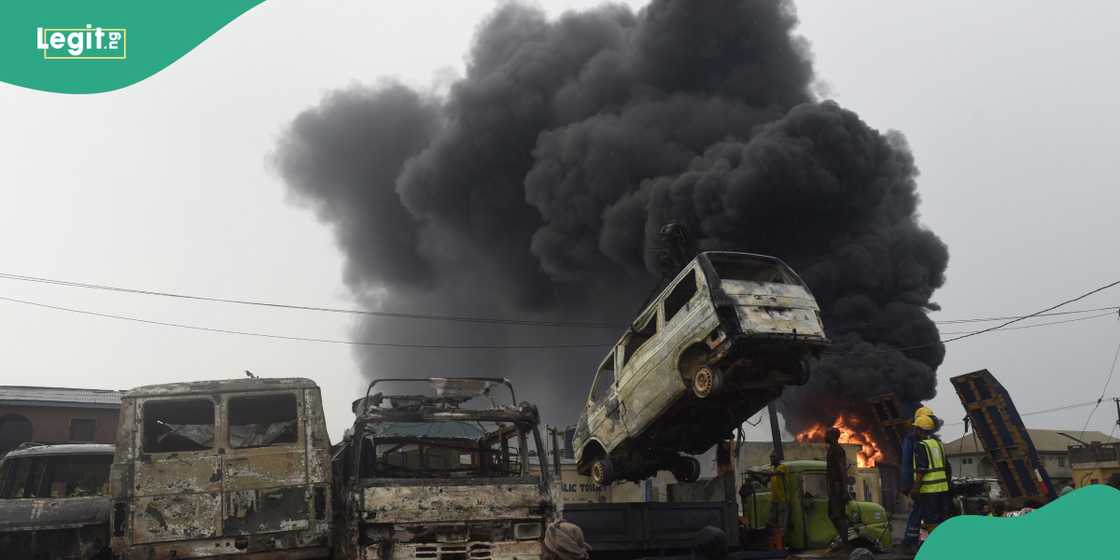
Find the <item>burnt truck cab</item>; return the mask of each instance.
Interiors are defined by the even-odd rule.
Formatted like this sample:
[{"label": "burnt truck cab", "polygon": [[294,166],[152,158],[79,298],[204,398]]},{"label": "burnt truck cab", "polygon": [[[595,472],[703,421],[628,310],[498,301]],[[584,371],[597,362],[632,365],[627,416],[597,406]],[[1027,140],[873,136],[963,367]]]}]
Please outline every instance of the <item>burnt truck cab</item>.
[{"label": "burnt truck cab", "polygon": [[258,379],[254,378],[144,386],[126,392],[122,399],[117,445],[111,473],[112,515],[112,550],[121,558],[199,558],[235,555],[240,558],[327,558],[330,554],[330,447],[318,386],[309,379]]},{"label": "burnt truck cab", "polygon": [[0,463],[0,557],[28,559],[84,559],[109,557],[109,474],[114,450],[112,445],[90,443],[49,445],[25,444],[7,454]]},{"label": "burnt truck cab", "polygon": [[[356,560],[531,560],[539,557],[544,527],[557,513],[546,469],[533,469],[529,460],[535,450],[542,450],[537,409],[528,403],[517,403],[509,380],[488,378],[380,379],[371,383],[365,397],[354,402],[355,423],[335,452],[336,508],[339,513],[336,558]],[[428,383],[435,394],[429,395],[372,393],[379,383],[409,384]],[[498,405],[492,390],[503,387],[509,391],[510,404]]]},{"label": "burnt truck cab", "polygon": [[773,256],[731,252],[701,252],[641,311],[600,365],[576,430],[576,454],[578,470],[600,485],[620,479],[640,480],[669,469],[679,480],[694,481],[700,473],[698,461],[680,453],[701,454],[778,396],[786,386],[808,382],[810,357],[817,355],[828,345],[817,302],[805,284],[789,266]]}]

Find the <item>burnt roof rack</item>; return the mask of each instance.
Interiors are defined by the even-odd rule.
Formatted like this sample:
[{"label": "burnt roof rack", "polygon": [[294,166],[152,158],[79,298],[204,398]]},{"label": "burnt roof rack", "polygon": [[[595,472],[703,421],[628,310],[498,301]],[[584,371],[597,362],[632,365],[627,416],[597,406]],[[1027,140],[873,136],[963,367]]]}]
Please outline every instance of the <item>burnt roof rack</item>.
[{"label": "burnt roof rack", "polygon": [[[371,402],[379,404],[383,398],[388,398],[394,407],[417,406],[424,403],[437,402],[456,406],[476,397],[490,397],[494,385],[504,385],[509,391],[512,402],[515,406],[517,402],[512,384],[508,378],[473,377],[433,377],[431,378],[385,378],[373,380],[369,385],[362,406],[363,413],[369,413]],[[374,387],[381,383],[428,383],[436,393],[434,397],[415,395],[391,395],[373,394]]]}]

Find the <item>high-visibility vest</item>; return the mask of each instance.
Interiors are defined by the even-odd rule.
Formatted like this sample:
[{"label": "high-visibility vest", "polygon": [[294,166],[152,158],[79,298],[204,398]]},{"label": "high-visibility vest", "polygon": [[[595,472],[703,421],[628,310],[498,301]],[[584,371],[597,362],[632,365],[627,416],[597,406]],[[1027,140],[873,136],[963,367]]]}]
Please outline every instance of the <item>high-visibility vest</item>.
[{"label": "high-visibility vest", "polygon": [[921,447],[925,449],[928,460],[928,468],[920,471],[917,462],[917,453],[915,453],[914,463],[915,481],[920,473],[922,476],[919,489],[919,493],[935,493],[946,492],[950,491],[945,462],[945,457],[943,445],[938,439],[928,438],[918,443]]}]

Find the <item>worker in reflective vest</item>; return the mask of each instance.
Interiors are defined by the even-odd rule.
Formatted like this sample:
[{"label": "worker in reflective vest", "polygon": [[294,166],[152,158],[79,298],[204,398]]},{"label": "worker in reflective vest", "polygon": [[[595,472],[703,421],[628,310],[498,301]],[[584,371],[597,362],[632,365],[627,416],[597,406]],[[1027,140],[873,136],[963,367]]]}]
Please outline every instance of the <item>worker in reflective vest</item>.
[{"label": "worker in reflective vest", "polygon": [[914,499],[914,516],[920,523],[908,524],[904,540],[905,545],[917,545],[921,524],[925,524],[930,531],[947,517],[951,509],[950,481],[951,474],[942,443],[934,434],[936,422],[930,416],[920,416],[913,421],[916,435],[913,456],[914,485],[911,490],[911,495]]}]

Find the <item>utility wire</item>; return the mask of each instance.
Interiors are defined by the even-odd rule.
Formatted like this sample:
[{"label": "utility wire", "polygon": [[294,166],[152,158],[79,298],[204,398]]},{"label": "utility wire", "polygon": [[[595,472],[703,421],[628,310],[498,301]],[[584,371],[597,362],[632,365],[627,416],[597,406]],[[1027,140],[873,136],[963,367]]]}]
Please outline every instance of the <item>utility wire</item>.
[{"label": "utility wire", "polygon": [[1120,342],[1118,342],[1105,384],[1102,388],[1100,395],[1086,419],[1081,432],[1082,439],[1093,415],[1104,399],[1109,385],[1110,384],[1116,369],[1117,362],[1120,357]]},{"label": "utility wire", "polygon": [[[1083,402],[1070,404],[1052,408],[1028,412],[1024,413],[1020,413],[1020,417],[1030,416],[1050,413],[1096,405],[1097,400],[1092,400]],[[963,425],[965,422],[956,422],[952,423],[947,423],[943,426],[952,426]]]},{"label": "utility wire", "polygon": [[[62,286],[143,295],[219,303],[297,310],[423,320],[436,320],[470,323],[567,328],[596,328],[611,329],[626,328],[625,324],[600,322],[554,321],[412,313],[304,305],[241,299],[211,297],[174,292],[132,288],[103,284],[82,282],[0,272],[0,279],[38,283]],[[936,324],[958,324],[1022,319],[1030,317],[1038,317],[1072,315],[1102,311],[1120,311],[1120,305],[1091,309],[1024,315],[932,321]]]},{"label": "utility wire", "polygon": [[503,318],[481,317],[377,311],[358,309],[287,304],[263,301],[211,297],[153,290],[129,288],[117,286],[79,282],[13,274],[0,272],[0,279],[14,280],[63,286],[162,297],[230,304],[308,311],[413,319],[487,324],[568,328],[607,328],[612,329],[625,328],[625,325],[610,323],[526,320]]},{"label": "utility wire", "polygon": [[[1086,317],[1039,323],[1027,325],[1008,327],[1001,330],[1005,331],[1027,329],[1046,326],[1050,326],[1077,322],[1113,316],[1117,314],[1109,310],[1109,312],[1099,314]],[[953,335],[970,333],[975,331],[957,331],[953,332],[942,332],[941,335]]]},{"label": "utility wire", "polygon": [[898,348],[895,350],[904,351],[924,348],[934,346],[938,344],[945,344],[1004,328],[1012,324],[1034,317],[1041,315],[1063,306],[1080,300],[1115,286],[1120,285],[1120,279],[1070,299],[1066,300],[1037,312],[1022,316],[1006,321],[994,326],[958,335],[951,338],[941,340],[937,342]]},{"label": "utility wire", "polygon": [[[1111,306],[1089,309],[1076,310],[1034,314],[1033,317],[1043,317],[1073,315],[1103,311],[1115,311],[1120,310],[1120,306]],[[1017,319],[1025,316],[1019,315],[1013,315],[1011,316],[981,318],[972,318],[934,321],[937,324],[955,324],[985,322],[1001,321],[1013,319]]]},{"label": "utility wire", "polygon": [[292,336],[226,329],[151,320],[129,316],[97,312],[47,304],[14,298],[0,296],[0,300],[15,303],[49,309],[92,316],[156,325],[208,332],[297,341],[372,347],[427,349],[441,350],[445,349],[466,350],[534,350],[555,349],[600,348],[611,346],[611,344],[561,344],[539,345],[451,345],[396,343],[373,341],[359,341]]}]

